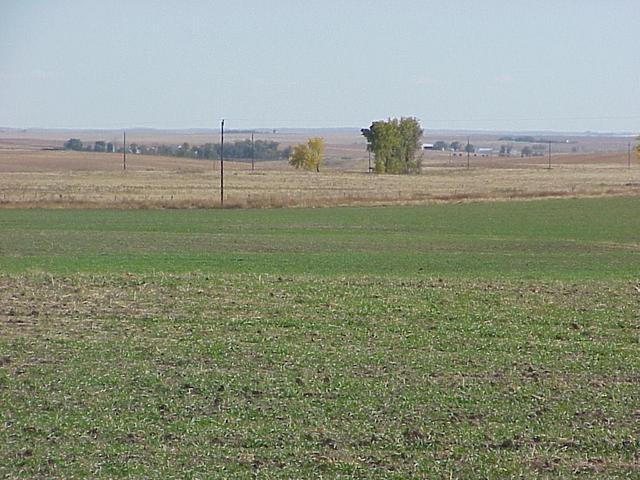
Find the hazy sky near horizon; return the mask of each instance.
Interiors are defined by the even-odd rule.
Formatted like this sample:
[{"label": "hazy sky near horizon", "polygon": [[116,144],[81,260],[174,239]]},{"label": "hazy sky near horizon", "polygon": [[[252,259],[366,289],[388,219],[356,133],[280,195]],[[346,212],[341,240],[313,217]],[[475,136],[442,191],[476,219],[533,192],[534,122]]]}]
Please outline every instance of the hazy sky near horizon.
[{"label": "hazy sky near horizon", "polygon": [[166,128],[217,127],[222,117],[229,128],[255,128],[367,126],[374,120],[397,116],[417,116],[425,129],[534,130],[632,132],[640,130],[640,2],[636,0],[507,0],[464,1],[370,0],[238,0],[232,1],[72,0],[0,0],[0,127],[113,128],[147,127]]}]

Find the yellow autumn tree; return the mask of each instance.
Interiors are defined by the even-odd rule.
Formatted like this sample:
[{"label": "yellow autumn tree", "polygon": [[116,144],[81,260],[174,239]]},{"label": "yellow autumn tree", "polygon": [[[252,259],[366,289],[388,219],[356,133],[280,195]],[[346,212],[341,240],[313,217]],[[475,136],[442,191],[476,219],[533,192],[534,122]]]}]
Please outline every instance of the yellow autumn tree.
[{"label": "yellow autumn tree", "polygon": [[318,173],[320,170],[320,166],[322,165],[324,152],[324,139],[319,137],[313,137],[308,140],[308,169],[311,170],[315,169]]},{"label": "yellow autumn tree", "polygon": [[289,159],[289,164],[296,168],[303,168],[306,170],[319,172],[323,161],[324,149],[324,139],[319,137],[314,137],[309,139],[307,143],[294,146],[292,153]]},{"label": "yellow autumn tree", "polygon": [[306,168],[307,158],[309,154],[307,144],[297,144],[293,149],[291,155],[289,159],[289,164],[297,169],[300,168]]}]

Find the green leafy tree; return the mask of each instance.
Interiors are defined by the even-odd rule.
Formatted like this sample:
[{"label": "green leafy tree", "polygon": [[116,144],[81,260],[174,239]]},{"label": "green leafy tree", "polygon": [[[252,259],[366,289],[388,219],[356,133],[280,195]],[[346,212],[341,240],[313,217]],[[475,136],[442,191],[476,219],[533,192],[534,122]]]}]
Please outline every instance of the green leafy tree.
[{"label": "green leafy tree", "polygon": [[390,119],[386,121],[374,121],[369,128],[360,130],[362,134],[367,140],[367,150],[373,153],[375,158],[375,172],[380,173],[411,173],[420,171],[420,162],[416,155],[420,148],[420,142],[423,132],[418,120],[412,117],[404,117],[400,119]]},{"label": "green leafy tree", "polygon": [[324,139],[318,137],[314,137],[309,139],[307,143],[294,146],[291,155],[289,159],[289,163],[296,168],[302,168],[306,170],[319,172],[323,162],[324,148]]},{"label": "green leafy tree", "polygon": [[503,145],[505,144],[501,145],[499,155],[502,156],[510,156],[513,148],[513,146],[509,144],[505,145]]},{"label": "green leafy tree", "polygon": [[184,142],[183,144],[179,146],[177,152],[176,151],[176,156],[181,157],[187,157],[191,156],[190,150],[191,148],[190,144],[188,142]]},{"label": "green leafy tree", "polygon": [[456,152],[460,150],[462,146],[460,142],[459,141],[455,141],[450,144],[450,148]]},{"label": "green leafy tree", "polygon": [[83,145],[81,141],[79,139],[75,138],[71,138],[66,142],[64,144],[64,149],[71,150],[80,151],[83,149]]}]

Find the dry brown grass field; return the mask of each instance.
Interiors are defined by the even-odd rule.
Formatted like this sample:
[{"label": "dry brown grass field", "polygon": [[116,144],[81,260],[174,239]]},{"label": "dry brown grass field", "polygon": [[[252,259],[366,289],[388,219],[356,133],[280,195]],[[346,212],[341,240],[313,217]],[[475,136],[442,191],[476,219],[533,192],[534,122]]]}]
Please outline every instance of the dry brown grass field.
[{"label": "dry brown grass field", "polygon": [[[326,137],[326,166],[320,174],[296,171],[282,161],[258,161],[252,173],[249,162],[225,162],[225,207],[259,207],[412,204],[453,201],[640,194],[640,167],[635,159],[627,169],[627,152],[561,153],[552,155],[552,169],[547,169],[547,157],[471,157],[469,170],[466,156],[453,157],[443,152],[423,153],[423,174],[405,176],[368,174],[364,143],[357,134],[334,133]],[[219,206],[219,162],[156,156],[128,155],[127,170],[123,171],[121,154],[42,150],[61,144],[68,132],[33,135],[0,135],[0,207],[179,208]],[[201,133],[181,138],[176,134],[162,136],[149,134],[137,139],[138,143],[170,143],[182,140],[195,144],[216,140]],[[278,134],[277,139],[283,146],[305,141],[305,133]],[[231,134],[230,141],[246,138],[246,134]]]}]

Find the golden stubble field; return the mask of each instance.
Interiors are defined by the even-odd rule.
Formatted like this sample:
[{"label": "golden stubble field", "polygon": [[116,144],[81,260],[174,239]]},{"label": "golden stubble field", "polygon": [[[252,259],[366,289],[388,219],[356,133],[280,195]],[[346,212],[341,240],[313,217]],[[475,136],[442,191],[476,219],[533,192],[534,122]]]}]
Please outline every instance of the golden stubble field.
[{"label": "golden stubble field", "polygon": [[[338,137],[327,141],[327,165],[321,173],[295,171],[283,161],[258,161],[253,172],[249,162],[225,162],[225,207],[313,207],[347,205],[417,204],[448,201],[525,199],[530,198],[640,194],[640,164],[633,158],[631,168],[627,168],[627,153],[561,154],[552,156],[552,169],[547,169],[547,158],[529,158],[471,157],[469,170],[466,157],[451,157],[443,152],[424,155],[422,175],[376,175],[367,173],[367,156],[362,143],[346,137]],[[128,155],[127,170],[123,171],[121,154],[57,151],[47,151],[25,141],[0,148],[0,206],[7,208],[30,207],[144,208],[190,208],[219,206],[219,162],[154,156]]]}]

